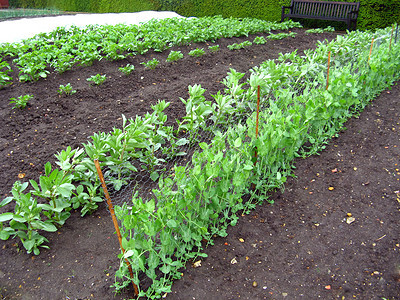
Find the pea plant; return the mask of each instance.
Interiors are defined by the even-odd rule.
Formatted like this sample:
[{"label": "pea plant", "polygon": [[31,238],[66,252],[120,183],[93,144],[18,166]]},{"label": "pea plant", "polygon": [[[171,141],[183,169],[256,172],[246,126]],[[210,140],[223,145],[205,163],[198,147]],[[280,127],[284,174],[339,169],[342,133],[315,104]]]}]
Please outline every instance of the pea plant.
[{"label": "pea plant", "polygon": [[[121,264],[116,276],[115,288],[120,289],[132,280],[140,287],[139,275],[148,277],[152,284],[146,291],[140,289],[140,296],[155,298],[169,291],[169,286],[175,278],[179,278],[179,270],[186,262],[202,255],[204,244],[212,243],[212,236],[225,236],[227,226],[236,224],[238,219],[237,212],[245,213],[264,201],[269,201],[267,191],[281,187],[292,173],[292,162],[295,157],[309,155],[324,148],[324,143],[341,129],[345,121],[370,101],[371,86],[378,91],[400,77],[399,63],[395,58],[400,48],[388,56],[387,47],[380,48],[375,60],[370,58],[370,64],[360,57],[368,55],[368,50],[358,44],[353,51],[359,51],[360,64],[346,65],[337,64],[330,75],[332,88],[325,89],[326,76],[313,76],[327,70],[316,65],[326,61],[327,51],[316,51],[300,59],[295,53],[282,55],[277,62],[267,61],[252,71],[252,77],[245,83],[239,82],[244,74],[232,70],[225,80],[226,90],[213,96],[216,102],[212,107],[216,114],[211,116],[212,120],[223,120],[224,113],[230,115],[241,98],[254,102],[254,84],[261,84],[261,92],[265,106],[259,117],[259,135],[255,134],[256,114],[252,109],[244,120],[222,131],[213,131],[215,135],[211,142],[198,144],[202,151],[194,152],[191,165],[175,167],[172,174],[159,178],[159,188],[153,190],[154,198],[146,200],[134,194],[132,202],[117,208],[117,216],[122,223],[123,246],[126,250],[125,255],[120,254]],[[203,101],[204,90],[199,86],[189,87],[189,99],[184,101],[188,108],[193,108]],[[128,259],[133,267],[133,278],[129,277],[123,258]],[[392,57],[391,63],[377,66],[381,56]],[[356,34],[340,42],[342,46],[352,45]],[[246,193],[251,198],[244,204],[242,198]],[[182,123],[190,126],[191,117]],[[368,79],[375,71],[380,74]],[[368,81],[369,87],[363,84],[364,79]],[[301,91],[292,90],[300,85]],[[188,109],[187,115],[191,115],[192,110]],[[254,191],[248,187],[254,184]],[[326,50],[326,45],[319,45]],[[254,157],[255,149],[258,155]]]}]

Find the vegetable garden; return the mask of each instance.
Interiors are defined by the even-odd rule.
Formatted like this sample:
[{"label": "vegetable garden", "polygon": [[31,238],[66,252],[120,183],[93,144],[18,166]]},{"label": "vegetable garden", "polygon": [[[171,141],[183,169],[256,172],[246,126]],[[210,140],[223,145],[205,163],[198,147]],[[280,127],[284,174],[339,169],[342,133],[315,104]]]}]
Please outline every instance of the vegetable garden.
[{"label": "vegetable garden", "polygon": [[[42,233],[56,231],[66,224],[73,210],[80,210],[82,216],[95,212],[104,197],[94,161],[99,160],[113,201],[121,232],[123,253],[119,255],[121,261],[114,286],[119,291],[134,282],[140,296],[157,298],[170,291],[172,281],[181,277],[181,269],[189,262],[204,256],[204,248],[216,238],[226,236],[228,226],[237,224],[240,215],[248,213],[259,204],[270,201],[269,192],[282,187],[293,172],[293,160],[299,157],[307,157],[321,151],[332,137],[339,132],[350,117],[359,114],[373,98],[399,78],[399,46],[396,27],[372,32],[354,32],[338,36],[335,40],[319,42],[316,49],[304,51],[304,56],[294,52],[279,55],[276,60],[267,60],[254,67],[246,74],[231,68],[221,82],[224,88],[211,93],[197,83],[188,86],[188,96],[178,99],[184,109],[184,115],[172,122],[167,112],[171,102],[160,100],[149,106],[151,112],[129,118],[122,114],[122,128],[115,126],[111,131],[93,133],[82,146],[66,147],[58,152],[53,163],[46,162],[42,176],[24,182],[16,181],[9,196],[2,201],[0,206],[9,210],[0,215],[2,239],[19,238],[27,252],[39,255],[41,247],[47,248],[49,234]],[[273,34],[273,30],[289,30],[299,25],[291,22],[276,24],[248,19],[240,20],[216,18],[174,19],[151,22],[141,26],[90,27],[84,30],[73,28],[40,35],[21,44],[7,44],[2,47],[2,85],[6,93],[19,81],[31,84],[45,80],[55,72],[62,74],[107,60],[112,63],[148,53],[167,52],[165,63],[178,64],[185,56],[176,48],[195,43],[216,42],[220,39],[266,33],[262,36],[227,45],[228,51],[239,51],[253,45],[268,45],[268,40],[294,39],[295,32]],[[205,45],[188,51],[188,57],[195,59],[218,52],[220,47]],[[99,74],[87,76],[85,80],[92,90],[107,84],[107,76]],[[73,84],[58,85],[59,98],[66,100],[75,94]],[[156,71],[161,60],[147,55],[141,64],[150,72]],[[136,73],[132,64],[119,67],[120,77]],[[14,112],[22,111],[32,99],[19,108],[14,97]],[[14,212],[8,208],[15,203]]]}]

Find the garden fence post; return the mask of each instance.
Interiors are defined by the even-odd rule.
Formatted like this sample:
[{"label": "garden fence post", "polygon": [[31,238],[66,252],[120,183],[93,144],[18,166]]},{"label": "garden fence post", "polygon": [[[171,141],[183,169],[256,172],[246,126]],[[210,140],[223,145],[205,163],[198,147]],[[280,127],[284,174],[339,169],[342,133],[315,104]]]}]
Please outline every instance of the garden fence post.
[{"label": "garden fence post", "polygon": [[[122,238],[118,224],[115,214],[114,208],[109,195],[100,166],[98,159],[95,159],[94,161],[97,172],[102,185],[103,190],[106,198],[109,209],[114,225],[118,238],[121,250],[124,255],[125,251],[125,250],[122,245]],[[135,296],[138,296],[138,289],[137,285],[133,282],[133,272],[130,263],[126,257],[125,261],[128,267],[130,274],[132,282],[134,288],[134,292]]]}]

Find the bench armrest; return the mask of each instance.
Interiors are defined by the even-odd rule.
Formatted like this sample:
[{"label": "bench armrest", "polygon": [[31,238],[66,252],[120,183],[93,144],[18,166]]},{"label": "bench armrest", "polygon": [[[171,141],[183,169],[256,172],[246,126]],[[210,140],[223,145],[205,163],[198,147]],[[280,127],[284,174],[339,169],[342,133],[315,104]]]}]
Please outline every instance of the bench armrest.
[{"label": "bench armrest", "polygon": [[288,9],[292,10],[293,6],[282,6],[282,9],[281,22],[285,21],[284,20],[285,10]]},{"label": "bench armrest", "polygon": [[349,19],[352,15],[353,16],[357,19],[358,17],[359,10],[353,10],[355,11],[350,11],[348,14]]}]

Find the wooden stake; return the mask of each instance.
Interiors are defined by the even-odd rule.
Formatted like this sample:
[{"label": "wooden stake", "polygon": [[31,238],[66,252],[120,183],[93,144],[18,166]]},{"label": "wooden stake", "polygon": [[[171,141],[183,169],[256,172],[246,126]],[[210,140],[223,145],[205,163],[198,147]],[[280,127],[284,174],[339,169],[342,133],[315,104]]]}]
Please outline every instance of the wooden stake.
[{"label": "wooden stake", "polygon": [[[103,190],[106,198],[109,209],[113,222],[118,238],[121,250],[124,255],[125,251],[125,250],[122,245],[122,238],[117,220],[111,199],[108,192],[100,166],[98,159],[95,159],[94,161],[97,172],[102,185]],[[132,282],[134,289],[134,293],[136,297],[139,294],[137,285],[133,282],[133,273],[132,268],[129,261],[125,257],[125,261],[128,267],[130,274]]]},{"label": "wooden stake", "polygon": [[329,84],[329,77],[330,67],[331,51],[329,51],[328,54],[328,63],[327,74],[326,89],[327,90],[328,90]]},{"label": "wooden stake", "polygon": [[[256,121],[256,139],[258,138],[259,130],[259,116],[260,98],[260,86],[258,86],[257,89],[257,104]],[[257,149],[256,147],[254,155],[255,159],[254,162],[254,166],[256,166],[258,155]],[[255,190],[256,186],[253,182],[252,186],[252,190]]]},{"label": "wooden stake", "polygon": [[393,36],[394,28],[394,24],[392,24],[392,28],[390,41],[389,48],[389,53],[391,51],[391,47]]},{"label": "wooden stake", "polygon": [[259,122],[259,115],[260,99],[260,87],[258,84],[257,91],[257,108],[256,125],[256,138],[258,138],[258,134],[259,130],[258,132]]},{"label": "wooden stake", "polygon": [[372,40],[370,50],[368,59],[368,63],[369,63],[371,56],[374,42],[374,38],[372,38]]}]

